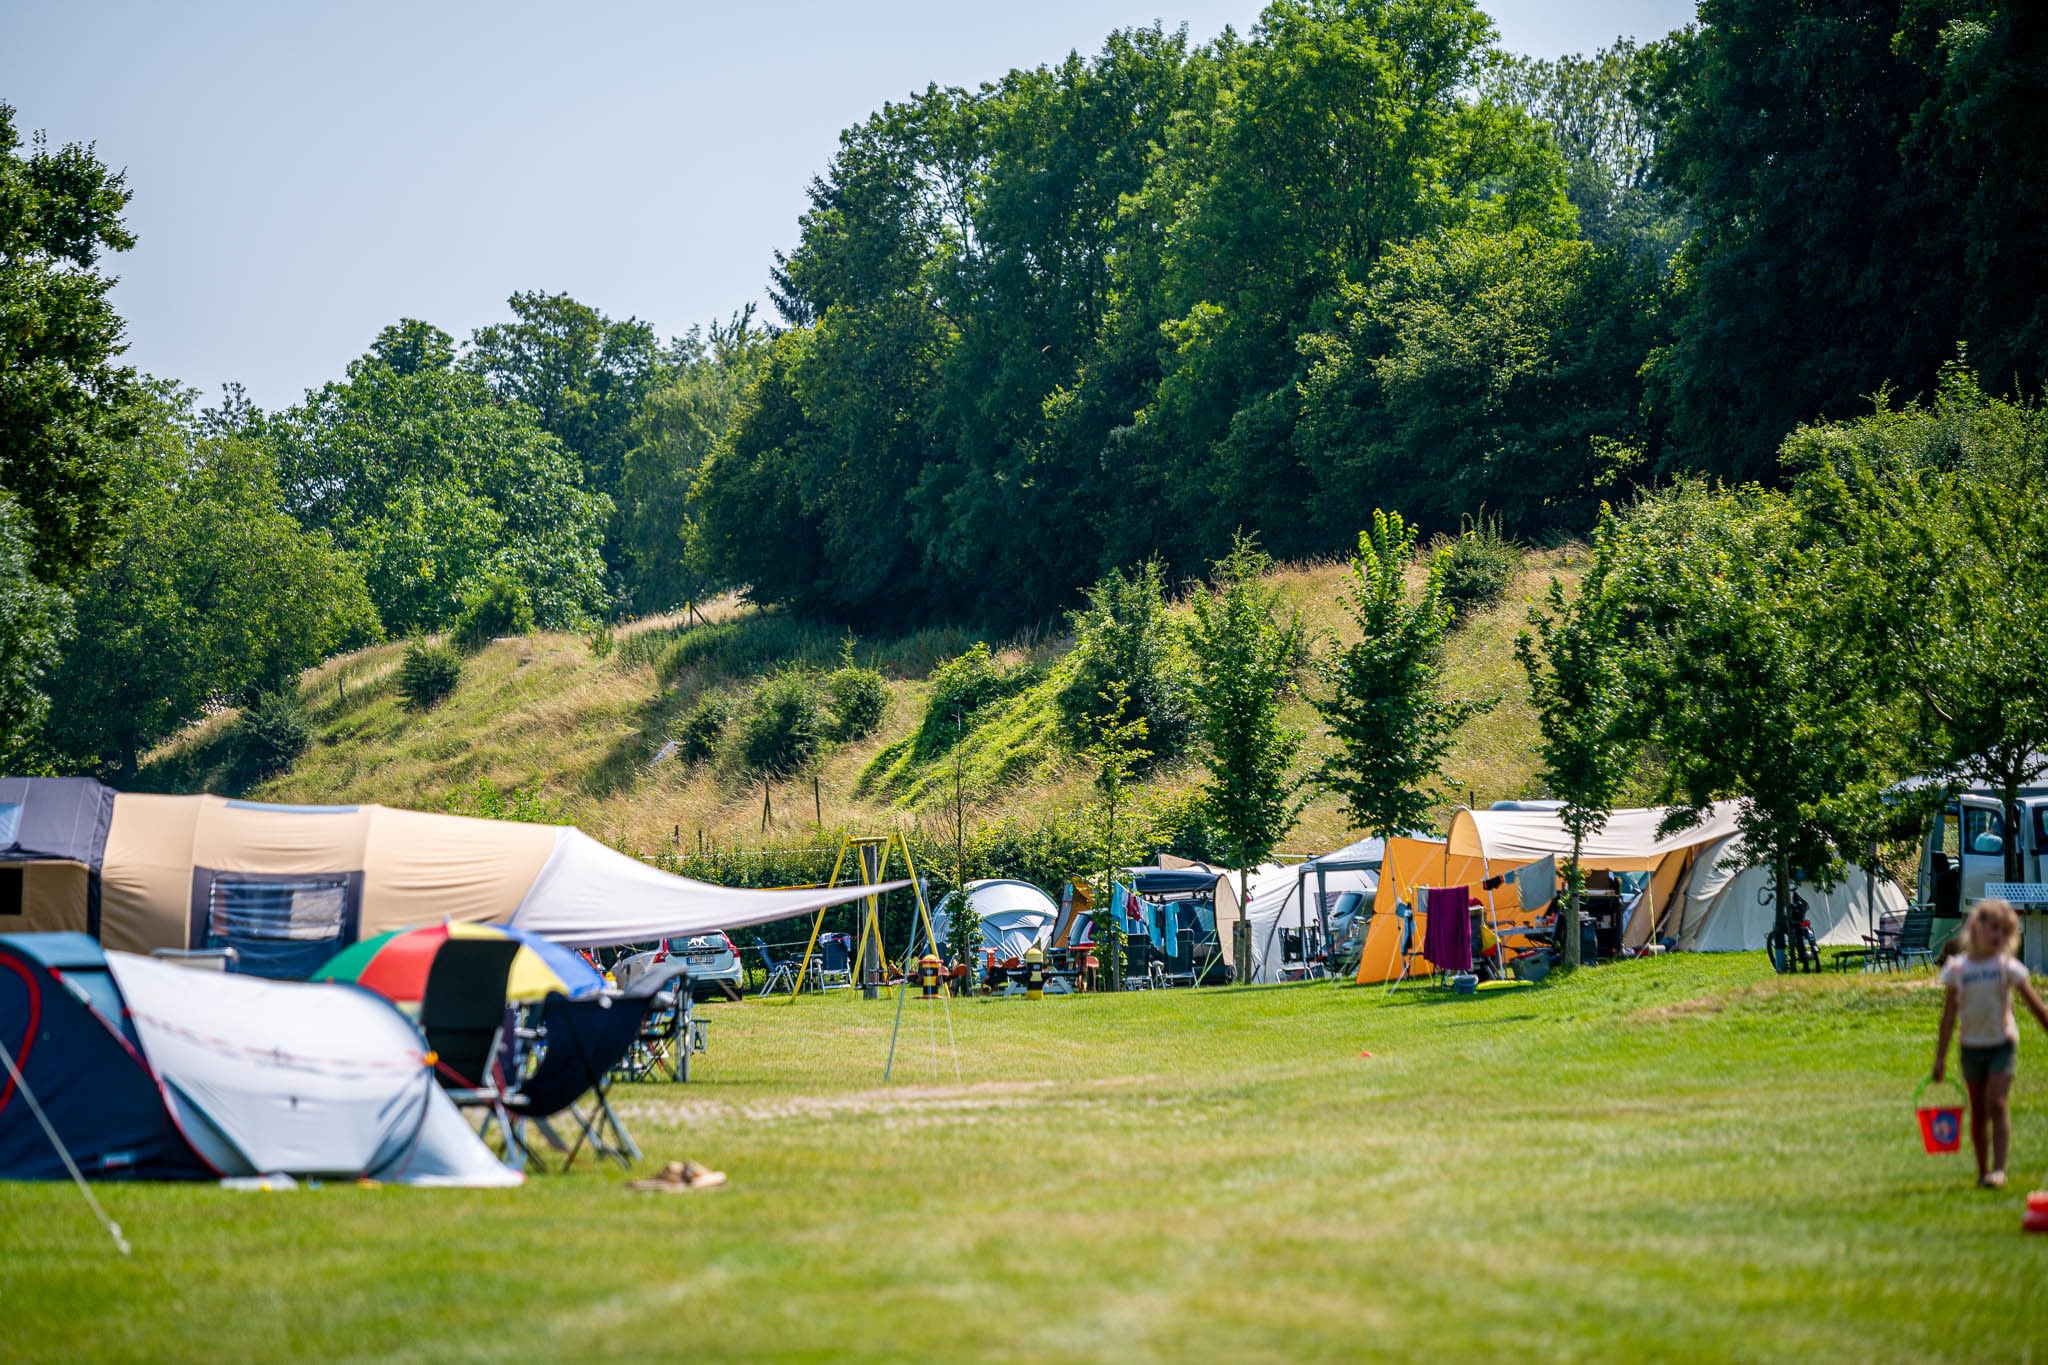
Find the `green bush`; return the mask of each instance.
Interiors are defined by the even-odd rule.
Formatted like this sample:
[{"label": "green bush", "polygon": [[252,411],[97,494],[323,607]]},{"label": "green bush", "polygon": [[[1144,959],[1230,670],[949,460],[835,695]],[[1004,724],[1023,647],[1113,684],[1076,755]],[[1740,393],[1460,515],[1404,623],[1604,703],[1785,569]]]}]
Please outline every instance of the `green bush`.
[{"label": "green bush", "polygon": [[531,599],[524,586],[505,576],[491,576],[465,595],[451,628],[450,637],[456,647],[467,653],[478,651],[497,637],[531,634],[535,627],[535,616]]},{"label": "green bush", "polygon": [[816,754],[824,728],[818,685],[813,674],[799,668],[786,668],[773,675],[756,689],[737,732],[736,760],[743,770],[754,775],[785,776],[803,769]]},{"label": "green bush", "polygon": [[450,645],[416,641],[409,644],[397,674],[398,689],[410,707],[416,710],[428,710],[453,691],[461,678],[462,658]]},{"label": "green bush", "polygon": [[825,689],[829,702],[831,734],[835,739],[846,741],[866,737],[879,729],[886,715],[890,700],[889,688],[879,671],[853,665],[849,659],[825,679]]},{"label": "green bush", "polygon": [[702,763],[712,758],[725,731],[729,716],[729,708],[723,697],[715,694],[707,694],[699,700],[683,718],[675,734],[678,756],[687,763]]},{"label": "green bush", "polygon": [[1468,519],[1459,536],[1439,539],[1436,549],[1447,552],[1443,589],[1444,600],[1452,607],[1456,619],[1462,621],[1473,613],[1503,600],[1519,572],[1524,558],[1521,548],[1503,534],[1500,518],[1481,515],[1477,520]]},{"label": "green bush", "polygon": [[245,784],[259,781],[287,770],[311,743],[311,726],[295,688],[288,687],[258,695],[236,720],[234,740],[236,776]]},{"label": "green bush", "polygon": [[1186,749],[1195,729],[1187,660],[1166,605],[1162,566],[1153,559],[1129,576],[1114,570],[1088,590],[1089,606],[1069,616],[1077,638],[1070,659],[1073,673],[1056,698],[1063,731],[1069,745],[1078,750],[1092,742],[1105,714],[1103,694],[1113,680],[1124,682],[1130,711],[1145,720],[1148,734],[1141,742],[1144,768],[1178,756]]}]

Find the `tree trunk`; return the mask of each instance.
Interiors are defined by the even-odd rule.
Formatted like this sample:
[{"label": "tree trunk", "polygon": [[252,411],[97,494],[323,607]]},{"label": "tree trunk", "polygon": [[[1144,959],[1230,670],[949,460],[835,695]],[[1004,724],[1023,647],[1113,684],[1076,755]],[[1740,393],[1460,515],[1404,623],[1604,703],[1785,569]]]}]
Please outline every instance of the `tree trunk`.
[{"label": "tree trunk", "polygon": [[1780,854],[1773,859],[1776,913],[1776,931],[1780,949],[1784,954],[1784,971],[1798,971],[1800,966],[1797,945],[1798,924],[1792,901],[1792,890],[1789,861]]},{"label": "tree trunk", "polygon": [[1574,967],[1582,964],[1582,954],[1580,923],[1581,898],[1584,879],[1580,859],[1582,843],[1581,837],[1575,835],[1572,854],[1568,870],[1566,906],[1560,922],[1564,963]]},{"label": "tree trunk", "polygon": [[2002,851],[2006,880],[2010,882],[2025,881],[2021,843],[2021,812],[2017,804],[2018,780],[2017,773],[2009,774],[2002,784],[2001,793],[2005,825]]}]

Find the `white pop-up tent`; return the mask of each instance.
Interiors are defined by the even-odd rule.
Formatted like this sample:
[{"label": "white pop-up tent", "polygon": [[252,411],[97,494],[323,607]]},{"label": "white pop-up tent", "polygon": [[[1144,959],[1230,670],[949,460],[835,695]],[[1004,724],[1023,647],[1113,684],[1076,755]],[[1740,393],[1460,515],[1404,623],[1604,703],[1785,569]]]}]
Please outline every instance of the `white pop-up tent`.
[{"label": "white pop-up tent", "polygon": [[[1738,835],[1719,841],[1701,857],[1688,878],[1667,933],[1682,951],[1742,951],[1763,948],[1775,924],[1775,885],[1771,869],[1750,859]],[[1848,864],[1838,885],[1825,889],[1801,879],[1794,890],[1807,903],[1806,916],[1817,942],[1824,946],[1859,946],[1884,914],[1903,913],[1907,903],[1900,889],[1886,877],[1869,875],[1862,866]]]},{"label": "white pop-up tent", "polygon": [[[967,882],[969,905],[980,922],[982,950],[994,952],[998,961],[1019,959],[1033,946],[1044,948],[1050,940],[1060,909],[1038,886],[1014,879],[986,879]],[[948,895],[933,914],[933,927],[942,947],[950,942],[951,907],[957,891]]]},{"label": "white pop-up tent", "polygon": [[229,973],[208,973],[114,951],[104,961],[177,1131],[209,1168],[228,1177],[280,1172],[296,1175],[370,1178],[420,1185],[498,1186],[519,1184],[523,1177],[502,1165],[464,1120],[438,1084],[416,1028],[389,1001],[352,985],[273,982]]}]

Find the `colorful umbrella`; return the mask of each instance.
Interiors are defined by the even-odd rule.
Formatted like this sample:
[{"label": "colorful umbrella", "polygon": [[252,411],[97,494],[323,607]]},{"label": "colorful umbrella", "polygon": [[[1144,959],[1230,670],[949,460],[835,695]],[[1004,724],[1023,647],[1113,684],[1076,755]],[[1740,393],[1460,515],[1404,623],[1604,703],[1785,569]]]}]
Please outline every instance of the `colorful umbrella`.
[{"label": "colorful umbrella", "polygon": [[422,998],[428,973],[438,949],[450,938],[496,938],[517,940],[521,945],[508,977],[507,1000],[532,1002],[555,992],[576,1000],[599,993],[605,984],[601,973],[581,956],[552,942],[516,928],[490,923],[446,923],[385,932],[353,945],[327,962],[311,978],[317,981],[351,981],[401,1004],[417,1004]]}]

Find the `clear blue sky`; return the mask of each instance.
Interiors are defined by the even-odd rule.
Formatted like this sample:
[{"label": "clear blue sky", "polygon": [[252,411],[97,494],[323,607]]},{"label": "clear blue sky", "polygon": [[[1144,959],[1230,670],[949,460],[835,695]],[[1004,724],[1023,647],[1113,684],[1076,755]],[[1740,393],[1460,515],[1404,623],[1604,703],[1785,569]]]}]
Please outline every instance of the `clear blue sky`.
[{"label": "clear blue sky", "polygon": [[[206,390],[239,379],[263,407],[282,406],[341,370],[390,320],[421,316],[459,337],[500,316],[514,289],[564,290],[616,316],[636,314],[671,334],[761,298],[773,248],[791,245],[806,183],[827,165],[838,131],[891,99],[929,83],[969,85],[1098,46],[1109,30],[1163,18],[1199,39],[1254,23],[1259,0],[1048,0],[1029,4],[931,0],[798,0],[782,3],[312,4],[291,0],[241,4],[100,3],[95,0],[7,0],[0,15],[0,100],[16,105],[19,128],[97,144],[103,160],[128,171],[138,248],[115,261],[133,364]],[[1651,38],[1691,19],[1692,0],[1494,0],[1490,6],[1509,49],[1543,56],[1594,49],[1621,34]]]}]

